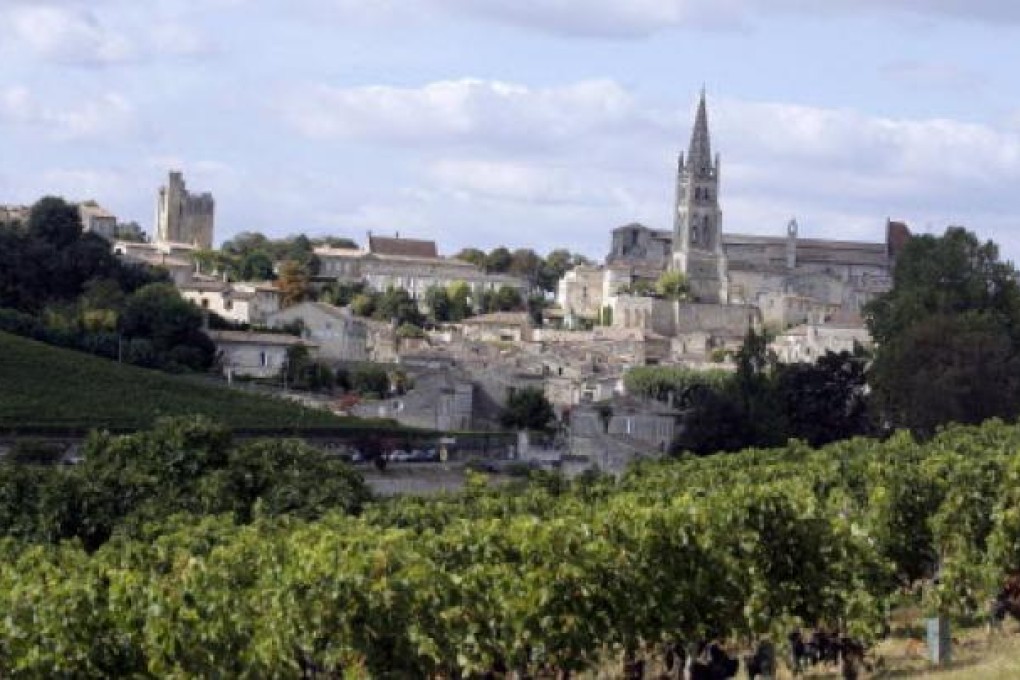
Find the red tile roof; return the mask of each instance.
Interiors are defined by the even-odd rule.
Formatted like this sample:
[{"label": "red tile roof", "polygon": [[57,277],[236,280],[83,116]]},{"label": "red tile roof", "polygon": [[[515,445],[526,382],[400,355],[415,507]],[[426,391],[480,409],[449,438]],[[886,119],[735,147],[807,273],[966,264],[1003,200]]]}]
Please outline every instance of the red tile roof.
[{"label": "red tile roof", "polygon": [[425,258],[439,258],[436,242],[423,240],[382,237],[371,236],[369,240],[369,252],[373,254],[408,257]]}]

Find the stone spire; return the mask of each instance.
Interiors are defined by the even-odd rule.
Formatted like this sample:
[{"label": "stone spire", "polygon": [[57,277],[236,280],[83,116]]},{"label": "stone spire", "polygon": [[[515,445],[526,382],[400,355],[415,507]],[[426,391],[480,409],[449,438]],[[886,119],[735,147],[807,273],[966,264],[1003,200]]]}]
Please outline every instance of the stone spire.
[{"label": "stone spire", "polygon": [[686,161],[689,168],[699,175],[708,172],[713,166],[712,159],[706,100],[706,93],[703,86],[701,94]]}]

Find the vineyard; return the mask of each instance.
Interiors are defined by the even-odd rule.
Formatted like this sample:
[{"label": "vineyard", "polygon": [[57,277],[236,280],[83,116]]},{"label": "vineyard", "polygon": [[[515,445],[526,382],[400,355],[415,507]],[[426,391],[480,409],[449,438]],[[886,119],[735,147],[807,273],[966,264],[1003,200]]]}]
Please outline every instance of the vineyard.
[{"label": "vineyard", "polygon": [[248,524],[231,515],[178,515],[118,533],[91,554],[75,543],[5,541],[0,544],[0,666],[8,676],[101,675],[295,677],[320,673],[345,677],[460,678],[502,669],[584,671],[627,652],[641,656],[668,640],[728,639],[746,642],[766,636],[781,643],[794,626],[828,625],[871,643],[881,635],[891,607],[911,597],[904,586],[926,581],[921,607],[967,620],[982,617],[1004,574],[1020,566],[1020,428],[993,420],[983,426],[950,428],[922,445],[903,433],[883,442],[858,439],[815,450],[802,445],[638,466],[619,481],[592,475],[569,482],[547,475],[496,489],[473,477],[464,493],[430,499],[404,498],[369,504],[352,515],[333,510],[316,519],[261,515],[257,505]]}]

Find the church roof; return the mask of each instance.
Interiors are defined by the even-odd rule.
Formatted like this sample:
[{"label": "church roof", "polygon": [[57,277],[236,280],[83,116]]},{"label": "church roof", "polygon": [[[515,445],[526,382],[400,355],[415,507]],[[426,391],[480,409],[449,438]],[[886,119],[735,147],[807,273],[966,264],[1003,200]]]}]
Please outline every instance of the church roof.
[{"label": "church roof", "polygon": [[432,241],[410,239],[369,236],[368,249],[370,254],[435,259],[439,257],[436,243]]},{"label": "church roof", "polygon": [[693,168],[695,172],[713,167],[707,111],[706,96],[704,89],[702,89],[688,151],[687,160],[687,168]]}]

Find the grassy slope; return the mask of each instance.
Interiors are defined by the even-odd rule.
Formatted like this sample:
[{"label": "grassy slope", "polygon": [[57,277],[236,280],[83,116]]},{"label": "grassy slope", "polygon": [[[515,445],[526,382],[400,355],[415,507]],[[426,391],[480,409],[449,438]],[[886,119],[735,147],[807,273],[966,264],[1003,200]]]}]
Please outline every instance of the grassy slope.
[{"label": "grassy slope", "polygon": [[369,421],[338,417],[323,411],[308,409],[280,399],[249,394],[188,379],[125,365],[6,334],[0,332],[0,429],[17,427],[130,428],[147,428],[158,416],[203,414],[236,428],[267,429],[301,427],[346,427],[373,424]]}]

